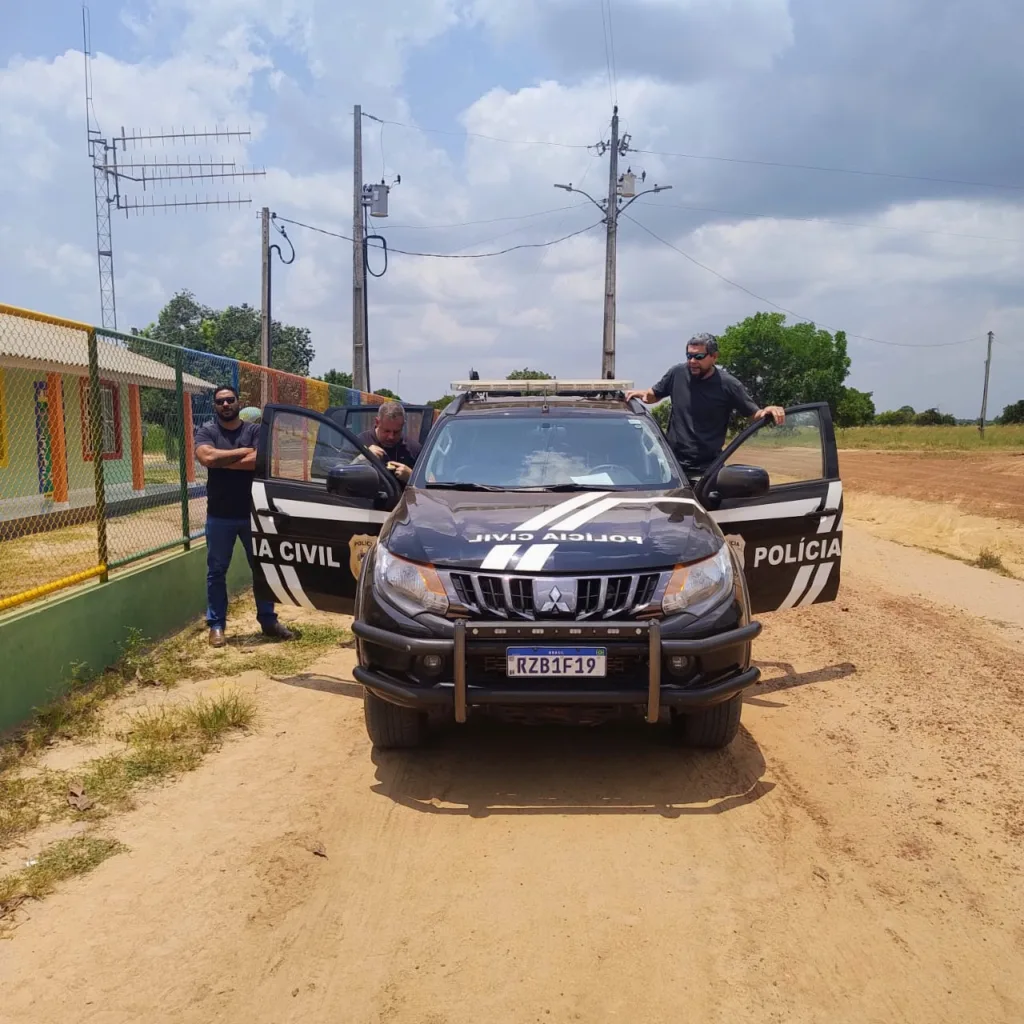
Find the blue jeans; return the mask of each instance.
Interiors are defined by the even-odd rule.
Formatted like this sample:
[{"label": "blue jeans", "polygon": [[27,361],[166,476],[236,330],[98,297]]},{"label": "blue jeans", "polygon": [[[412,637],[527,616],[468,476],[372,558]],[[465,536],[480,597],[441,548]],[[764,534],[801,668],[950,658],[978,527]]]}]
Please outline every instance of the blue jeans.
[{"label": "blue jeans", "polygon": [[[230,565],[236,539],[240,539],[251,568],[254,566],[250,523],[249,519],[230,519],[207,517],[205,534],[207,546],[207,584],[208,606],[206,620],[210,628],[225,628],[228,603],[226,575]],[[265,628],[278,622],[274,602],[257,600],[257,621]]]}]

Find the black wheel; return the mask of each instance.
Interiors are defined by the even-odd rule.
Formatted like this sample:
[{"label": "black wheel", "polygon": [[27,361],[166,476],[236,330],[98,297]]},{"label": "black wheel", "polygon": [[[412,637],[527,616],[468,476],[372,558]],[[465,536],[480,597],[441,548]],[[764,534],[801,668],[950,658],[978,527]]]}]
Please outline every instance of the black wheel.
[{"label": "black wheel", "polygon": [[673,730],[677,741],[686,746],[713,749],[725,748],[737,735],[741,719],[742,703],[742,694],[738,694],[728,700],[703,710],[688,714],[674,713],[672,721]]},{"label": "black wheel", "polygon": [[364,689],[364,717],[368,735],[375,748],[382,749],[405,749],[417,747],[422,743],[425,735],[425,716],[416,710],[395,705]]}]

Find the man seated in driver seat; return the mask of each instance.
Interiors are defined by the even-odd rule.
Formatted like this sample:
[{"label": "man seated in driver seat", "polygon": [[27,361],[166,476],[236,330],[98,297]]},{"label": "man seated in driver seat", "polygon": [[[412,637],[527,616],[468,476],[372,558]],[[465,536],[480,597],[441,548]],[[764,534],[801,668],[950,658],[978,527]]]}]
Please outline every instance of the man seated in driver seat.
[{"label": "man seated in driver seat", "polygon": [[404,407],[398,402],[388,400],[378,408],[373,427],[360,434],[358,439],[375,455],[386,463],[387,467],[403,486],[409,482],[411,472],[420,453],[420,445],[416,440],[403,438],[405,419]]}]

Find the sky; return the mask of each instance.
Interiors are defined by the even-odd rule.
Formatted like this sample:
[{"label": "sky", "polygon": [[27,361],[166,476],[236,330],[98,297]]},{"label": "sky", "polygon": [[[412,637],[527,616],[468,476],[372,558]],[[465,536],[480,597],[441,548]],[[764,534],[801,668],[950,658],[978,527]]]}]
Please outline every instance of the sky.
[{"label": "sky", "polygon": [[[686,338],[774,308],[848,334],[852,386],[872,392],[879,410],[907,404],[976,417],[980,408],[987,331],[995,332],[989,415],[1024,396],[1024,71],[1016,49],[1024,31],[1024,7],[1016,0],[524,0],[385,0],[357,5],[328,0],[94,0],[90,8],[94,113],[103,136],[228,127],[252,132],[243,140],[138,147],[135,158],[229,160],[267,173],[241,182],[125,188],[127,200],[250,197],[250,205],[113,216],[118,328],[144,327],[176,291],[187,288],[209,307],[260,302],[260,209],[334,233],[351,235],[353,104],[372,116],[363,119],[365,180],[392,182],[389,217],[373,223],[392,248],[462,257],[518,245],[538,246],[478,260],[391,254],[385,275],[369,280],[371,382],[417,402],[437,397],[474,367],[485,379],[527,366],[570,378],[600,375],[605,236],[599,226],[556,244],[543,244],[597,224],[602,214],[584,197],[553,188],[567,182],[598,196],[607,189],[608,158],[587,147],[608,139],[614,102],[632,148],[623,163],[672,190],[641,197],[619,221],[617,376],[648,386],[682,356]],[[0,1],[0,301],[98,323],[100,318],[92,176],[86,141],[81,8],[70,0]],[[312,330],[315,372],[351,368],[351,243],[289,224],[297,260],[274,266],[274,317]]]}]

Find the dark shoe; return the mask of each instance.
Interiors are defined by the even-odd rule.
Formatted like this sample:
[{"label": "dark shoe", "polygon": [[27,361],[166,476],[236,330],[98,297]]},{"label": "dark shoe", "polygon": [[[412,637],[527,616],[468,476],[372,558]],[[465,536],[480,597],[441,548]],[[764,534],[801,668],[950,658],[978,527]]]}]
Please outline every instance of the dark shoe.
[{"label": "dark shoe", "polygon": [[263,626],[262,631],[263,635],[272,638],[285,641],[294,639],[294,633],[278,621],[270,625]]},{"label": "dark shoe", "polygon": [[224,629],[220,627],[212,627],[209,632],[209,645],[212,647],[219,648],[225,645]]}]

